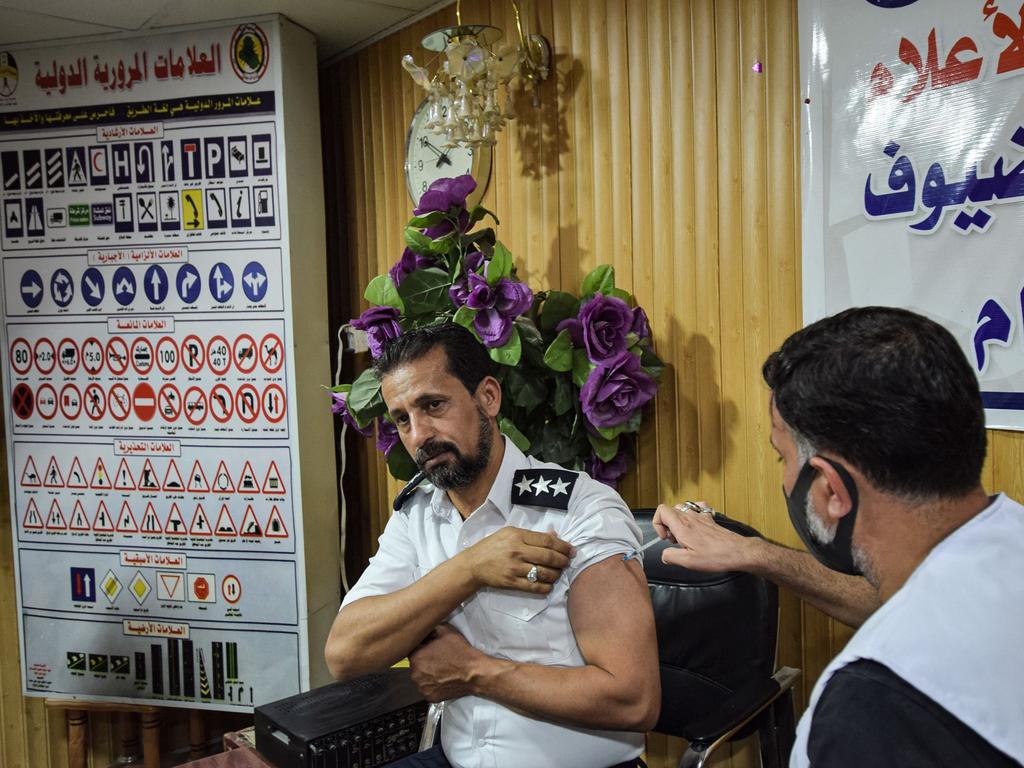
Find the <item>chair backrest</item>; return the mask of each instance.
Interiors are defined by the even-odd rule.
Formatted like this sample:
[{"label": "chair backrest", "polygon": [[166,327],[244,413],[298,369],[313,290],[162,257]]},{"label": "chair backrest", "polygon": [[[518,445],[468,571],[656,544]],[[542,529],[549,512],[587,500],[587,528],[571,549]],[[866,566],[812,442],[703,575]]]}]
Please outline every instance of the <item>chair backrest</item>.
[{"label": "chair backrest", "polygon": [[[643,565],[650,589],[655,617],[661,674],[662,710],[655,731],[679,736],[686,726],[715,708],[736,690],[753,680],[770,678],[775,669],[778,622],[778,593],[775,584],[753,574],[737,572],[703,573],[661,563],[661,553],[671,543],[665,542],[644,551]],[[635,509],[634,514],[647,542],[656,536],[652,523],[654,509]],[[745,536],[760,535],[752,527],[716,514],[716,523]]]}]

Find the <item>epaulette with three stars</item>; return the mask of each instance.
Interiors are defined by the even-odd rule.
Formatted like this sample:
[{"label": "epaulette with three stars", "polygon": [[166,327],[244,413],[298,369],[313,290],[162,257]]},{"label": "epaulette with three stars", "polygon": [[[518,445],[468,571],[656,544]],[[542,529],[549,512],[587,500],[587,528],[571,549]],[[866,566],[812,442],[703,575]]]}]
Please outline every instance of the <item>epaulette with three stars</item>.
[{"label": "epaulette with three stars", "polygon": [[513,476],[511,499],[512,503],[517,504],[567,510],[574,484],[580,473],[565,470],[543,469],[522,469],[516,471]]}]

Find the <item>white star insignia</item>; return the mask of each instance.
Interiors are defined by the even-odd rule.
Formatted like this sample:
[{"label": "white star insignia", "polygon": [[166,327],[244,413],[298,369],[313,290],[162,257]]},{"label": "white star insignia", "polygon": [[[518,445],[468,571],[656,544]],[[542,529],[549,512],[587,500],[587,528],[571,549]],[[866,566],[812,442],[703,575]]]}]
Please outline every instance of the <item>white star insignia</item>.
[{"label": "white star insignia", "polygon": [[519,482],[515,484],[515,487],[519,489],[520,495],[527,494],[531,494],[531,482],[528,477],[524,476]]},{"label": "white star insignia", "polygon": [[551,481],[543,477],[537,479],[533,485],[534,490],[537,495],[548,492],[548,486]]},{"label": "white star insignia", "polygon": [[553,496],[557,496],[561,494],[567,494],[567,490],[570,484],[565,481],[560,479],[552,483],[552,492]]}]

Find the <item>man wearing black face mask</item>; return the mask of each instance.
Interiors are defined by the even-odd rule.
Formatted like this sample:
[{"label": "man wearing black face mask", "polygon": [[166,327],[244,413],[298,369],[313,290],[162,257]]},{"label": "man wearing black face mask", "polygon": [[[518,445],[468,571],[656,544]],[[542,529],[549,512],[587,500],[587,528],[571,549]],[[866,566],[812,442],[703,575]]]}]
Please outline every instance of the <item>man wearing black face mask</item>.
[{"label": "man wearing black face mask", "polygon": [[[772,445],[784,464],[783,488],[791,520],[818,565],[808,566],[807,556],[760,540],[750,544],[734,539],[705,516],[662,505],[656,517],[659,533],[680,543],[665,554],[665,560],[698,569],[747,569],[780,581],[835,615],[868,619],[820,677],[798,729],[790,766],[1012,766],[1024,761],[1024,654],[1020,654],[1020,637],[1024,632],[1024,582],[1020,554],[1024,547],[1024,507],[1003,495],[986,496],[979,480],[986,449],[983,409],[976,377],[952,335],[936,323],[906,310],[875,307],[846,310],[795,333],[766,362],[762,373],[771,391]],[[874,602],[864,583],[876,590]]]}]

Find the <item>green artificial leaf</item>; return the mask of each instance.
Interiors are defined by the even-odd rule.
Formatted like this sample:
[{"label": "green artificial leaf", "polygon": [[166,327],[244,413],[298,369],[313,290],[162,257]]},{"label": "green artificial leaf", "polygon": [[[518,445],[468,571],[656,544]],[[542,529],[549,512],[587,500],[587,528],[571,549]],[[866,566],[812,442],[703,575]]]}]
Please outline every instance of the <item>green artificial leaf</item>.
[{"label": "green artificial leaf", "polygon": [[492,286],[496,285],[502,278],[508,277],[512,269],[512,256],[509,250],[501,243],[497,242],[487,270],[487,283]]},{"label": "green artificial leaf", "polygon": [[568,329],[562,329],[544,352],[544,363],[553,370],[560,372],[569,372],[573,367],[573,352],[570,334]]},{"label": "green artificial leaf", "polygon": [[462,235],[462,245],[464,250],[468,251],[473,247],[488,255],[496,242],[494,230],[490,228],[486,228],[467,235]]},{"label": "green artificial leaf", "polygon": [[577,349],[573,353],[572,378],[574,384],[581,389],[584,385],[592,370],[596,367],[589,359],[586,354],[585,350]]},{"label": "green artificial leaf", "polygon": [[556,385],[553,405],[554,411],[557,416],[562,416],[572,410],[578,397],[568,376],[557,376],[555,379]]},{"label": "green artificial leaf", "polygon": [[325,387],[329,391],[335,393],[346,393],[350,391],[352,384],[341,384],[330,387]]},{"label": "green artificial leaf", "polygon": [[610,295],[615,288],[614,277],[615,277],[614,268],[609,265],[601,265],[593,270],[584,278],[581,289],[582,295],[586,296],[598,292],[604,295]]},{"label": "green artificial leaf", "polygon": [[530,449],[531,445],[530,441],[516,426],[509,418],[503,416],[499,418],[499,425],[500,431],[510,439],[516,447],[525,453]]},{"label": "green artificial leaf", "polygon": [[578,311],[578,300],[570,294],[558,291],[552,291],[547,294],[541,312],[541,329],[546,332],[553,331],[562,321],[571,317],[575,317]]},{"label": "green artificial leaf", "polygon": [[587,437],[594,452],[602,462],[609,462],[617,455],[619,448],[619,436],[609,439],[596,435],[588,433]]},{"label": "green artificial leaf", "polygon": [[431,255],[434,241],[414,227],[407,226],[404,231],[404,239],[407,246],[416,254],[425,256]]},{"label": "green artificial leaf", "polygon": [[612,288],[609,295],[620,299],[629,305],[632,305],[633,301],[633,296],[627,291],[617,288]]},{"label": "green artificial leaf", "polygon": [[642,370],[652,377],[656,382],[660,382],[661,377],[665,366],[662,360],[648,347],[640,345],[641,353],[640,357]]},{"label": "green artificial leaf", "polygon": [[368,368],[362,372],[352,384],[347,399],[347,406],[356,423],[361,427],[365,427],[377,416],[384,412],[385,406],[380,389],[380,384],[372,368]]},{"label": "green artificial leaf", "polygon": [[513,325],[510,338],[502,347],[494,348],[489,349],[490,358],[496,362],[503,365],[514,366],[518,364],[521,356],[522,349],[520,337],[517,329]]},{"label": "green artificial leaf", "polygon": [[414,316],[438,313],[451,303],[447,293],[452,281],[444,270],[432,267],[417,270],[406,276],[398,287],[398,292],[404,303],[406,316]]},{"label": "green artificial leaf", "polygon": [[364,292],[364,296],[370,304],[377,306],[389,306],[397,309],[401,314],[404,310],[404,305],[393,281],[389,275],[384,274],[377,276],[371,280]]},{"label": "green artificial leaf", "polygon": [[473,324],[477,311],[470,308],[464,305],[457,310],[453,318],[453,322],[468,329],[473,330]]},{"label": "green artificial leaf", "polygon": [[494,220],[495,224],[501,224],[495,214],[481,205],[477,205],[470,211],[469,218],[470,226],[481,220],[486,216],[490,216]]},{"label": "green artificial leaf", "polygon": [[585,449],[586,441],[578,430],[574,429],[573,422],[568,419],[554,419],[544,425],[540,455],[544,460],[568,466],[574,463],[580,453]]},{"label": "green artificial leaf", "polygon": [[444,212],[435,210],[419,216],[415,216],[410,219],[407,226],[421,229],[434,226],[442,221],[445,216]]},{"label": "green artificial leaf", "polygon": [[503,368],[507,373],[502,383],[505,395],[511,397],[513,404],[522,409],[527,414],[531,413],[539,405],[547,400],[548,390],[543,377],[523,372],[522,366],[512,368]]},{"label": "green artificial leaf", "polygon": [[415,463],[409,455],[404,446],[399,441],[387,455],[386,461],[390,474],[397,479],[403,481],[411,480],[416,473],[418,469]]},{"label": "green artificial leaf", "polygon": [[613,427],[595,428],[601,437],[607,440],[611,440],[615,438],[619,435],[626,432],[636,432],[639,428],[642,418],[642,409],[637,409],[627,421],[622,424]]},{"label": "green artificial leaf", "polygon": [[439,238],[432,240],[429,250],[429,255],[438,256],[444,256],[456,249],[457,244],[461,236],[457,231],[453,231]]}]

